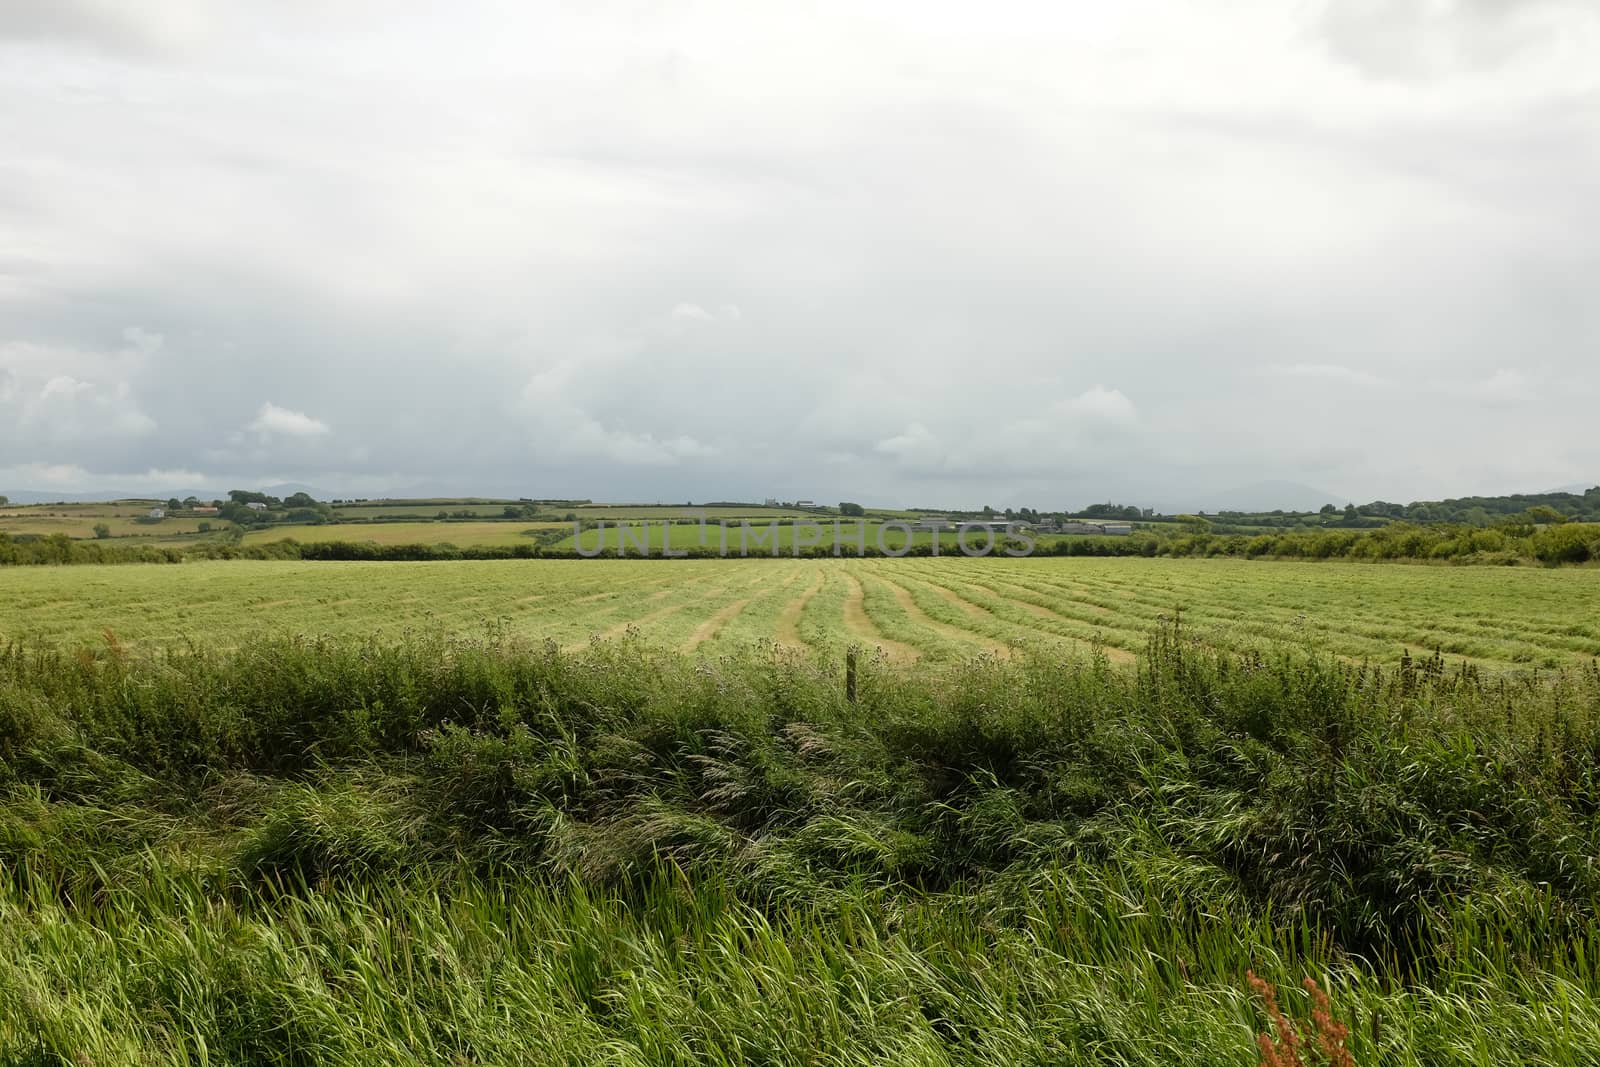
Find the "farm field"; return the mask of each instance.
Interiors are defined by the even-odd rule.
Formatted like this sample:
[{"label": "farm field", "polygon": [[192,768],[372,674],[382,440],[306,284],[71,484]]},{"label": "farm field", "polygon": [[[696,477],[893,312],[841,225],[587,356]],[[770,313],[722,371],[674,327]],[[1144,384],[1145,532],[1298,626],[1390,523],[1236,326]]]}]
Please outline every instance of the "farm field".
[{"label": "farm field", "polygon": [[461,547],[532,544],[532,539],[523,531],[553,528],[570,528],[570,524],[555,522],[462,520],[458,521],[439,521],[303,524],[276,525],[250,531],[242,538],[245,544],[258,544],[290,539],[305,543],[348,542],[370,542],[382,545],[451,544]]},{"label": "farm field", "polygon": [[373,505],[356,505],[339,504],[333,505],[334,516],[343,519],[385,520],[396,517],[406,517],[420,519],[432,519],[442,510],[452,513],[464,511],[483,518],[497,518],[502,516],[506,505],[501,503],[461,502],[435,502],[419,501],[408,503],[392,503]]},{"label": "farm field", "polygon": [[[203,520],[190,518],[165,518],[157,522],[141,523],[126,517],[62,516],[30,516],[0,519],[0,532],[12,535],[48,536],[59,533],[75,539],[95,539],[95,525],[104,524],[112,538],[137,538],[143,540],[156,540],[197,534]],[[224,523],[214,518],[208,521],[212,528],[221,528]]]},{"label": "farm field", "polygon": [[[202,519],[187,517],[169,517],[153,523],[135,521],[149,512],[151,502],[112,502],[97,504],[61,504],[0,507],[0,534],[46,536],[59,533],[78,540],[95,538],[95,525],[102,524],[109,528],[110,537],[135,537],[151,539],[197,533]],[[214,528],[224,524],[213,517],[210,521]]]},{"label": "farm field", "polygon": [[[663,533],[670,537],[669,546],[674,552],[703,547],[740,556],[742,544],[747,556],[772,555],[774,542],[780,552],[792,553],[798,535],[803,545],[833,546],[837,540],[847,555],[858,545],[894,550],[906,546],[907,532],[899,527],[885,529],[881,522],[834,521],[825,517],[817,519],[815,527],[788,524],[770,525],[766,519],[751,519],[748,532],[738,523],[717,524],[709,522],[703,531],[698,523],[648,524],[635,523],[627,528],[627,552],[639,553],[637,546],[645,536],[651,554],[661,554]],[[568,536],[552,546],[559,549],[580,547],[588,552],[603,548],[616,550],[622,542],[623,530],[609,524],[602,529],[584,530],[578,538]],[[911,531],[910,542],[916,544],[929,544],[935,535],[930,531]],[[955,533],[942,533],[939,540],[953,553],[958,549]],[[984,534],[970,533],[967,540],[976,550],[984,547]]]},{"label": "farm field", "polygon": [[752,519],[820,517],[817,512],[791,508],[756,506],[719,506],[702,508],[695,505],[593,504],[568,508],[554,508],[563,514],[570,512],[584,520],[645,519],[681,519],[690,511],[704,511],[709,520],[748,518]]},{"label": "farm field", "polygon": [[[705,546],[718,550],[724,528],[729,554],[738,555],[742,528],[730,516],[722,516],[725,528],[709,522],[703,534],[698,523],[674,523],[669,526],[660,519],[635,514],[627,518],[603,518],[604,529],[587,529],[577,539],[570,535],[571,523],[560,521],[393,521],[362,523],[294,524],[273,525],[248,532],[243,539],[248,545],[291,539],[304,543],[369,542],[384,545],[452,545],[463,547],[532,544],[527,530],[563,529],[570,532],[551,546],[557,549],[617,549],[621,535],[617,523],[628,523],[628,551],[638,555],[640,538],[647,538],[650,553],[660,555],[664,530],[670,538],[669,546],[674,552]],[[749,555],[772,555],[774,541],[780,552],[791,552],[798,530],[793,524],[767,525],[779,515],[753,516],[747,543]],[[861,542],[870,547],[878,545],[881,523],[868,521],[863,535],[860,523],[841,521],[837,527],[846,548]],[[834,542],[834,522],[822,518],[814,531],[801,526],[806,542],[830,547]],[[882,534],[882,546],[892,550],[905,546],[907,539],[904,531],[893,527]],[[958,547],[955,533],[940,534],[941,543],[954,553]],[[910,536],[914,544],[929,544],[934,534],[918,530]],[[984,535],[974,532],[967,537],[970,545],[981,549]],[[1036,541],[1042,545],[1059,538],[1039,537]],[[585,515],[586,522],[596,517]]]},{"label": "farm field", "polygon": [[[603,503],[581,504],[538,503],[533,505],[540,511],[562,515],[573,514],[584,519],[681,518],[687,510],[705,511],[710,518],[750,518],[795,517],[817,514],[807,510],[756,505],[703,507],[686,504],[647,504]],[[433,499],[427,500],[336,504],[334,508],[336,515],[347,518],[380,518],[394,516],[434,517],[441,510],[452,513],[466,511],[487,518],[500,517],[507,505],[525,506],[530,502],[509,500],[497,501]]]},{"label": "farm field", "polygon": [[106,629],[131,645],[156,646],[196,641],[236,645],[266,634],[359,635],[416,631],[480,634],[490,628],[571,648],[635,629],[652,643],[698,653],[770,640],[817,650],[837,650],[850,643],[879,647],[895,661],[956,661],[980,652],[1101,646],[1112,660],[1129,661],[1167,617],[1181,610],[1187,631],[1220,648],[1287,642],[1351,659],[1385,663],[1438,650],[1497,669],[1575,666],[1600,657],[1600,571],[1245,562],[1233,560],[945,557],[853,560],[529,560],[387,563],[222,561],[163,566],[20,568],[0,576],[0,639],[99,644]]}]

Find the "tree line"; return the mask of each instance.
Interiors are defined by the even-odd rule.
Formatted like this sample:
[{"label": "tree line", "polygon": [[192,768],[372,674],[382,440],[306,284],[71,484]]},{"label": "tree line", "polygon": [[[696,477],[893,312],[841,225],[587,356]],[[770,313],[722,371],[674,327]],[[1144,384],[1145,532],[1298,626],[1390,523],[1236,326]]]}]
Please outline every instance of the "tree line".
[{"label": "tree line", "polygon": [[[1031,552],[1036,556],[1118,556],[1310,560],[1419,561],[1496,565],[1538,564],[1553,565],[1600,562],[1600,524],[1571,523],[1549,526],[1505,526],[1489,529],[1466,526],[1423,526],[1395,523],[1371,530],[1333,529],[1254,534],[1216,533],[1193,527],[1179,532],[1139,532],[1129,536],[1039,539]],[[304,544],[290,539],[251,545],[216,540],[183,546],[119,545],[112,542],[75,540],[59,533],[47,537],[18,539],[0,532],[0,565],[56,565],[110,563],[180,563],[188,560],[265,559],[405,561],[534,558],[617,558],[615,547],[591,557],[544,539],[513,545],[457,547],[449,544],[378,545],[370,542],[333,541]],[[830,558],[834,552],[830,544],[802,547],[799,558]],[[721,558],[721,551],[711,547],[688,547],[680,558]],[[894,554],[916,556],[933,555],[931,543],[920,543]],[[997,540],[996,553],[1023,544],[1010,538]],[[861,555],[888,555],[869,543]],[[540,532],[565,537],[564,530]],[[847,555],[859,555],[851,545]]]}]

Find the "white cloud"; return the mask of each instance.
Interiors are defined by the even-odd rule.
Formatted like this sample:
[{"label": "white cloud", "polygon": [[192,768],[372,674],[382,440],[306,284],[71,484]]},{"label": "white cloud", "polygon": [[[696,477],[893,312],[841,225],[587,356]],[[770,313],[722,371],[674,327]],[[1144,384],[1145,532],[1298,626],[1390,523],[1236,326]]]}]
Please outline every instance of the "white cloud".
[{"label": "white cloud", "polygon": [[1530,400],[1535,398],[1534,382],[1526,375],[1518,370],[1501,368],[1485,378],[1471,384],[1466,391],[1494,405],[1507,405]]},{"label": "white cloud", "polygon": [[899,433],[879,441],[874,446],[877,451],[903,462],[924,461],[944,454],[938,438],[922,423],[912,423]]},{"label": "white cloud", "polygon": [[1065,403],[1064,408],[1068,414],[1112,423],[1130,423],[1137,420],[1137,411],[1133,403],[1120,390],[1097,385]]},{"label": "white cloud", "polygon": [[519,410],[526,416],[536,458],[557,457],[599,460],[634,467],[673,467],[686,460],[703,459],[717,455],[717,448],[686,434],[662,434],[615,428],[593,416],[574,395],[578,367],[565,361],[532,376],[521,391]]},{"label": "white cloud", "polygon": [[96,472],[75,464],[49,464],[27,463],[0,467],[0,484],[16,489],[59,490],[66,492],[125,491],[145,490],[167,492],[206,487],[212,483],[204,473],[185,469],[153,469],[125,472]]},{"label": "white cloud", "polygon": [[80,466],[69,464],[26,463],[0,468],[0,477],[4,478],[7,487],[17,489],[77,489],[83,486],[88,478],[88,472]]},{"label": "white cloud", "polygon": [[[39,375],[50,363],[27,358],[15,360],[19,373],[0,365],[0,451],[14,455],[25,448],[48,444],[59,452],[69,452],[112,441],[125,448],[130,440],[147,437],[157,429],[156,421],[137,407],[130,384],[125,380],[95,381],[68,374]],[[0,364],[20,350],[0,346]],[[37,356],[37,350],[21,349],[25,357]],[[61,464],[44,463],[47,468]]]},{"label": "white cloud", "polygon": [[710,322],[716,321],[716,317],[698,304],[688,303],[680,303],[671,310],[670,318],[679,321]]},{"label": "white cloud", "polygon": [[122,332],[122,336],[129,350],[143,356],[150,356],[160,352],[165,345],[165,337],[160,333],[147,330],[138,326],[128,326]]},{"label": "white cloud", "polygon": [[305,414],[277,406],[270,402],[264,402],[255,419],[247,428],[263,435],[278,435],[297,438],[308,438],[320,436],[330,432],[330,427],[320,420]]},{"label": "white cloud", "polygon": [[39,396],[40,400],[47,400],[58,397],[72,398],[84,392],[93,390],[93,383],[81,381],[66,375],[61,375],[49,379],[40,390]]},{"label": "white cloud", "polygon": [[738,321],[742,316],[740,308],[733,304],[725,304],[713,311],[697,303],[683,302],[674,306],[667,316],[666,334],[672,336],[694,327],[721,323],[725,324]]}]

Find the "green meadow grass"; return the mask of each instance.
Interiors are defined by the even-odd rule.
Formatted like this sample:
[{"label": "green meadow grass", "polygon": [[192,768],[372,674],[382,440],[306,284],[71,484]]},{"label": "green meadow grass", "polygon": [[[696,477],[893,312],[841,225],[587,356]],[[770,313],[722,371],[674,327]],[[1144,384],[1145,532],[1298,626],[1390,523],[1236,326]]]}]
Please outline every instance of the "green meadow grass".
[{"label": "green meadow grass", "polygon": [[[256,638],[238,650],[12,645],[0,654],[0,1063],[589,1064],[1254,1064],[1264,1018],[1245,985],[1249,970],[1276,982],[1292,1015],[1309,1015],[1302,977],[1327,987],[1358,1064],[1591,1064],[1600,1045],[1600,763],[1600,669],[1510,679],[1426,660],[1387,670],[1270,648],[1219,652],[1166,624],[1126,670],[1098,654],[986,656],[915,669],[860,655],[855,702],[846,699],[838,657],[770,644],[706,657],[632,635],[567,651],[510,637]],[[857,579],[866,605],[904,602],[871,572],[724,567],[715,588],[669,582],[666,596],[745,600],[772,627],[812,628],[848,607]],[[780,591],[808,582],[796,613]]]}]

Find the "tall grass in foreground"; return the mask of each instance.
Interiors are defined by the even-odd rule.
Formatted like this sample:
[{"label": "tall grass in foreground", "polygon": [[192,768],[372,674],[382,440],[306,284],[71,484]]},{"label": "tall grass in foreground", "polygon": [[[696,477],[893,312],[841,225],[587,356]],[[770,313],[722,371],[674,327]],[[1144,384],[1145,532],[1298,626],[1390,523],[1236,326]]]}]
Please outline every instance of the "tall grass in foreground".
[{"label": "tall grass in foreground", "polygon": [[1257,1064],[1268,1026],[1245,976],[1273,983],[1288,1015],[1313,1016],[1307,976],[1328,992],[1356,1063],[1593,1063],[1600,1044],[1600,771],[1600,669],[1493,679],[1433,659],[1386,672],[1292,653],[1228,654],[1195,646],[1175,626],[1157,635],[1134,672],[1100,660],[975,661],[936,673],[905,673],[868,659],[849,703],[834,665],[763,647],[700,664],[630,639],[572,654],[493,641],[269,642],[245,651],[130,657],[111,639],[93,651],[14,647],[0,655],[0,1063],[995,1063]]}]

